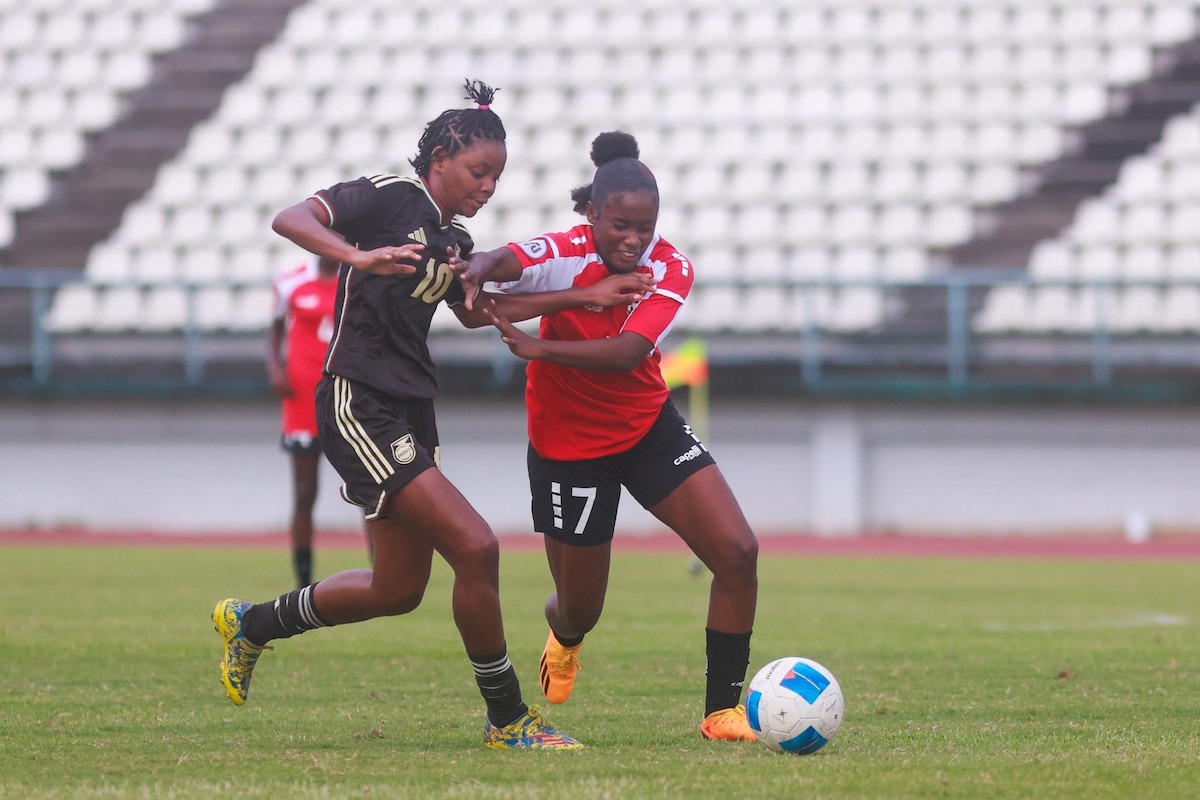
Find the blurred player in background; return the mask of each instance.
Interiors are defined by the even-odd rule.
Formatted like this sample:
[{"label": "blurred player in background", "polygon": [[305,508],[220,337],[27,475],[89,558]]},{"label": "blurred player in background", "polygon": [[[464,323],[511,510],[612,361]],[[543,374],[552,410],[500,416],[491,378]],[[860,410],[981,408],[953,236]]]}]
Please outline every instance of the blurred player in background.
[{"label": "blurred player in background", "polygon": [[507,158],[504,125],[490,106],[494,91],[480,82],[467,82],[467,94],[478,107],[448,110],[426,125],[412,162],[417,178],[380,174],[334,185],[276,214],[273,229],[306,250],[341,263],[333,336],[316,396],[320,447],[344,480],[343,498],[363,508],[374,550],[373,568],[344,571],[265,603],[254,604],[231,598],[219,602],[211,616],[225,648],[219,674],[229,697],[237,706],[245,702],[253,669],[266,644],[316,628],[408,613],[420,604],[430,576],[434,552],[442,556],[454,572],[452,612],[488,711],[483,743],[490,748],[576,749],[582,745],[561,733],[523,699],[517,675],[508,657],[499,594],[499,546],[491,528],[437,467],[440,455],[433,403],[437,381],[426,341],[434,311],[443,300],[456,310],[471,300],[456,273],[474,242],[456,217],[473,217],[493,195]]},{"label": "blurred player in background", "polygon": [[324,257],[309,257],[300,263],[280,271],[273,282],[274,305],[273,320],[268,334],[267,373],[275,394],[281,401],[281,446],[290,456],[292,470],[293,502],[290,520],[290,535],[292,562],[298,588],[312,583],[313,508],[317,495],[321,451],[318,439],[314,395],[334,326],[334,309],[339,262]]},{"label": "blurred player in background", "polygon": [[[550,631],[540,664],[541,687],[550,703],[565,703],[574,688],[584,636],[598,623],[604,604],[621,486],[625,486],[636,500],[677,534],[713,573],[706,630],[707,690],[701,733],[707,739],[754,741],[740,698],[747,669],[757,596],[757,541],[738,504],[709,451],[675,409],[659,368],[659,346],[687,297],[695,277],[691,262],[656,232],[660,196],[653,173],[639,161],[636,139],[625,132],[606,132],[594,139],[591,156],[597,167],[593,183],[572,191],[575,207],[589,222],[562,233],[551,233],[472,257],[471,267],[491,277],[506,294],[483,304],[513,354],[530,361],[527,370],[528,464],[535,529],[542,533],[556,590],[544,607]],[[543,311],[539,339],[526,335],[510,323],[525,318],[527,307],[514,304],[524,294],[592,285],[610,275],[650,275],[656,285],[645,298],[609,308],[587,306]]]}]

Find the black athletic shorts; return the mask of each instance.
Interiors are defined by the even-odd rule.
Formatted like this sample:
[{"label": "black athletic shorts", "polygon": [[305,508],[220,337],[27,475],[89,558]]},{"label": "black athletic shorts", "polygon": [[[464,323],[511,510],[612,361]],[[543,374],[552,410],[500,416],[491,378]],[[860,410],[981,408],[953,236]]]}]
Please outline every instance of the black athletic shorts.
[{"label": "black athletic shorts", "polygon": [[402,400],[340,377],[325,375],[315,391],[320,446],[345,483],[341,490],[343,499],[364,509],[368,521],[385,516],[383,508],[387,496],[400,489],[426,469],[437,466],[440,455],[433,400]]},{"label": "black athletic shorts", "polygon": [[290,454],[298,454],[321,455],[321,448],[319,440],[306,432],[298,432],[290,434],[281,434],[281,449]]},{"label": "black athletic shorts", "polygon": [[615,455],[579,461],[558,461],[542,458],[530,444],[527,456],[534,528],[540,533],[570,544],[591,545],[607,542],[613,538],[622,485],[645,509],[652,509],[693,474],[716,461],[668,399],[654,424],[642,439],[629,450]]}]

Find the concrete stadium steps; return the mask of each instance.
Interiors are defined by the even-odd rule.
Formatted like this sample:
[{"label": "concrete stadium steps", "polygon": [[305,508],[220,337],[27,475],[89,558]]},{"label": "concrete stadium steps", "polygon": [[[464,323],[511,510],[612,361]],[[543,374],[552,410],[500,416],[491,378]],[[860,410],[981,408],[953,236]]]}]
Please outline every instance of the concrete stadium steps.
[{"label": "concrete stadium steps", "polygon": [[1161,138],[1166,120],[1193,107],[1200,99],[1200,36],[1174,48],[1158,57],[1165,66],[1154,77],[1120,92],[1121,101],[1116,104],[1118,112],[1077,129],[1073,134],[1073,146],[1061,157],[1042,166],[1031,177],[1036,188],[1018,198],[980,212],[980,236],[938,255],[941,260],[953,267],[1004,267],[1024,269],[1034,245],[1062,230],[1070,222],[1082,199],[1099,194],[1116,180],[1122,162],[1129,157],[1146,151]]},{"label": "concrete stadium steps", "polygon": [[54,178],[48,203],[17,216],[14,242],[0,257],[0,265],[25,268],[83,269],[88,251],[116,228],[127,205],[148,191],[160,166],[181,150],[193,125],[213,114],[225,89],[248,71],[259,48],[279,35],[289,12],[302,0],[255,0],[254,4],[225,0],[190,21],[188,37],[182,46],[157,59],[151,83],[127,98],[124,113],[113,126],[92,138],[80,165]]}]

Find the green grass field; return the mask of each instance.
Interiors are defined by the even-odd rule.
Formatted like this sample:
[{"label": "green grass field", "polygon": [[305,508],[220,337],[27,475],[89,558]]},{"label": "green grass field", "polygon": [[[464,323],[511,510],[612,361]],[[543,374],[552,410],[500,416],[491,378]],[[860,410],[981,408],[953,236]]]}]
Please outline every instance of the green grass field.
[{"label": "green grass field", "polygon": [[[690,576],[684,555],[618,553],[605,617],[583,650],[584,669],[571,702],[548,709],[552,720],[589,746],[578,753],[496,752],[481,747],[482,704],[449,615],[449,572],[441,566],[421,608],[409,616],[314,632],[279,644],[260,661],[248,705],[230,705],[215,677],[219,645],[208,618],[213,602],[230,594],[263,601],[290,587],[285,553],[258,547],[238,552],[189,548],[8,548],[0,559],[0,797],[229,797],[912,798],[1195,798],[1200,791],[1200,643],[1196,563],[764,557],[751,672],[778,655],[808,655],[830,667],[846,692],[846,723],[832,744],[812,756],[777,756],[758,744],[704,742],[696,733],[702,706],[707,579]],[[550,583],[541,553],[503,552],[503,596],[510,649],[529,700],[539,700],[535,666],[545,634],[541,608]],[[323,572],[362,564],[362,555],[344,550],[317,554]]]}]

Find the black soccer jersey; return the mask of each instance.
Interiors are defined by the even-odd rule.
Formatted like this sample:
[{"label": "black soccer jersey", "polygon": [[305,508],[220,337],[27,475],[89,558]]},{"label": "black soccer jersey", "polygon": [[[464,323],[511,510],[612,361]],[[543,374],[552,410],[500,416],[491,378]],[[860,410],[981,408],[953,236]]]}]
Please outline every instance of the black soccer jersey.
[{"label": "black soccer jersey", "polygon": [[365,384],[398,398],[432,398],[437,390],[435,368],[426,343],[433,314],[440,300],[454,305],[464,299],[464,289],[447,263],[447,247],[456,247],[465,258],[474,246],[468,231],[457,220],[443,227],[440,211],[421,179],[382,174],[337,184],[312,196],[327,208],[333,229],[363,251],[415,242],[424,244],[423,261],[415,274],[383,276],[344,266],[340,272],[334,330],[324,367],[325,372]]}]

